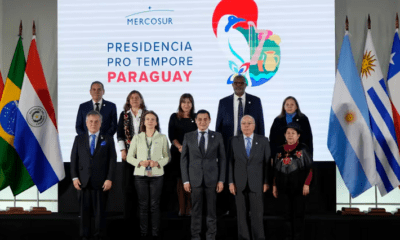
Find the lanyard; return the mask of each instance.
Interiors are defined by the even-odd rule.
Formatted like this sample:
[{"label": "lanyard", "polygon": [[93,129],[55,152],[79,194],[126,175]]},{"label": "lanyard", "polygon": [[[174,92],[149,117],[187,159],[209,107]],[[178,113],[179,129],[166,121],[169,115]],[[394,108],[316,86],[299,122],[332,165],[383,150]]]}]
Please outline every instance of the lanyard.
[{"label": "lanyard", "polygon": [[147,140],[147,136],[145,136],[146,143],[148,151],[148,155],[147,160],[151,160],[151,152],[152,142],[151,140],[150,145]]}]

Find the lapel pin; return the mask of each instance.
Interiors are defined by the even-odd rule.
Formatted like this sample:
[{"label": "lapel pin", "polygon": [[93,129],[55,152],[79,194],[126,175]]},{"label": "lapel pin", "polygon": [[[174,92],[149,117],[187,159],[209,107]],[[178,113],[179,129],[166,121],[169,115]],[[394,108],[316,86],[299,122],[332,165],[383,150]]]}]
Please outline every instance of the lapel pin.
[{"label": "lapel pin", "polygon": [[299,119],[296,119],[296,121],[299,121]]},{"label": "lapel pin", "polygon": [[259,142],[256,142],[256,146],[258,143]]},{"label": "lapel pin", "polygon": [[102,105],[105,106],[105,104]]},{"label": "lapel pin", "polygon": [[247,102],[250,104],[251,104],[251,101]]},{"label": "lapel pin", "polygon": [[103,139],[103,136],[101,136],[101,139]]},{"label": "lapel pin", "polygon": [[213,138],[214,138],[214,135],[210,136]]}]

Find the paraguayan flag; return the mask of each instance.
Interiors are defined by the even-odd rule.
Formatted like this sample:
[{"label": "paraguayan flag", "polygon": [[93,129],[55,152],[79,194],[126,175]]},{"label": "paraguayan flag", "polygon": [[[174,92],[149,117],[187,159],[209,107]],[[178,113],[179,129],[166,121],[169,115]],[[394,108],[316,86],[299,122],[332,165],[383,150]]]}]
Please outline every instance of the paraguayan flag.
[{"label": "paraguayan flag", "polygon": [[394,124],[391,104],[386,86],[386,83],[383,77],[378,59],[373,45],[370,28],[367,33],[367,37],[364,52],[361,72],[361,76],[370,114],[371,126],[373,134],[374,149],[375,153],[376,169],[379,177],[377,184],[382,197],[399,185],[400,173],[399,149],[397,145],[397,139]]},{"label": "paraguayan flag", "polygon": [[356,197],[376,184],[377,175],[375,165],[372,137],[368,112],[368,107],[362,86],[353,57],[348,34],[346,30],[340,53],[337,70],[330,117],[328,137],[328,147],[337,165],[343,179],[352,197]]}]

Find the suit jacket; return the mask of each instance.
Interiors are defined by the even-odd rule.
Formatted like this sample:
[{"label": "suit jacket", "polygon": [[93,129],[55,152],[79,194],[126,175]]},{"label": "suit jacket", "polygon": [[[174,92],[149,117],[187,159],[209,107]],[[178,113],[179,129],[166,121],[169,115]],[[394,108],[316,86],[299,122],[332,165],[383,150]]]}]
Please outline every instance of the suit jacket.
[{"label": "suit jacket", "polygon": [[196,130],[185,134],[182,147],[181,158],[181,166],[182,182],[184,183],[189,181],[192,187],[200,187],[204,181],[205,187],[215,187],[218,181],[225,182],[226,166],[226,162],[225,151],[223,141],[221,134],[213,131],[208,130],[208,140],[207,149],[204,155],[201,153],[198,142],[198,131]]},{"label": "suit jacket", "polygon": [[235,183],[236,187],[238,191],[243,191],[248,183],[251,192],[263,192],[263,183],[268,183],[268,169],[270,165],[270,148],[268,138],[261,135],[254,134],[250,156],[248,157],[246,152],[244,139],[242,135],[235,136],[231,139],[229,149],[229,183]]},{"label": "suit jacket", "polygon": [[[114,135],[117,129],[117,116],[116,107],[114,103],[107,101],[103,99],[103,104],[101,107],[100,112],[102,116],[102,122],[100,130],[100,134],[104,135],[106,134],[112,136]],[[77,115],[76,124],[76,130],[77,134],[86,134],[88,131],[86,124],[86,117],[87,113],[94,109],[92,100],[81,104],[78,111]]]},{"label": "suit jacket", "polygon": [[[222,134],[224,142],[224,146],[228,146],[230,138],[234,135],[234,108],[233,104],[234,98],[233,94],[220,100],[219,104],[217,117],[216,124],[216,131]],[[250,94],[246,93],[246,100],[244,110],[244,115],[251,115],[255,120],[255,128],[254,133],[264,136],[265,134],[263,113],[262,106],[260,98],[257,97]]]},{"label": "suit jacket", "polygon": [[94,189],[101,189],[105,181],[108,180],[113,181],[116,165],[116,153],[114,141],[112,137],[107,135],[99,135],[95,150],[93,156],[91,155],[90,150],[89,135],[87,133],[76,136],[71,153],[71,178],[79,178],[82,188],[86,187],[90,183]]},{"label": "suit jacket", "polygon": [[[134,175],[142,176],[146,176],[145,171],[145,167],[140,166],[139,163],[142,161],[147,160],[148,156],[148,149],[146,141],[146,135],[144,131],[132,138],[131,144],[127,156],[127,162],[131,164],[135,167]],[[164,174],[164,166],[169,162],[170,158],[169,144],[167,138],[164,134],[161,134],[156,130],[152,137],[151,160],[158,161],[159,167],[152,167],[152,174],[160,176]]]},{"label": "suit jacket", "polygon": [[[273,159],[277,152],[278,147],[284,144],[286,140],[284,135],[286,126],[287,126],[286,117],[280,118],[276,117],[271,127],[270,132],[270,136],[269,136],[272,155],[271,155]],[[305,144],[308,148],[312,157],[313,154],[313,138],[311,129],[309,121],[306,115],[300,117],[297,113],[296,116],[294,116],[292,121],[300,125],[302,132],[300,136],[299,142]]]}]

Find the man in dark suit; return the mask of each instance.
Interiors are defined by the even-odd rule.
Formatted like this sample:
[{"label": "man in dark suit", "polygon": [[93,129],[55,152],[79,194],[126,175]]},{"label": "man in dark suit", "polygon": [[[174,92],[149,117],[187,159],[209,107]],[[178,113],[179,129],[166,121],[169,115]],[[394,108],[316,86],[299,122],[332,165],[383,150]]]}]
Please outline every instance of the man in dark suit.
[{"label": "man in dark suit", "polygon": [[233,86],[234,94],[228,96],[220,100],[218,109],[218,113],[216,123],[216,131],[222,134],[224,141],[225,146],[228,146],[229,141],[232,136],[240,135],[240,124],[241,118],[245,115],[251,115],[255,120],[256,126],[254,132],[257,134],[265,136],[263,112],[260,98],[247,93],[245,91],[247,84],[245,77],[241,75],[237,75],[234,79],[232,86]]},{"label": "man in dark suit", "polygon": [[117,128],[117,113],[115,104],[111,102],[107,101],[102,98],[105,92],[103,84],[98,81],[96,81],[91,84],[90,93],[91,97],[92,95],[92,100],[81,104],[78,111],[76,122],[76,131],[78,135],[85,133],[87,133],[88,130],[85,123],[87,113],[93,110],[99,111],[103,118],[102,123],[100,130],[100,134],[105,135],[113,136],[116,132]]},{"label": "man in dark suit", "polygon": [[[260,98],[249,94],[245,92],[247,84],[245,77],[241,75],[234,76],[234,78],[232,86],[235,93],[222,99],[219,101],[218,113],[216,123],[216,132],[222,133],[225,149],[228,150],[229,141],[233,135],[234,136],[241,134],[240,124],[241,118],[245,115],[251,115],[255,120],[255,133],[263,136],[265,135],[264,126],[263,110]],[[224,213],[228,211],[228,206],[230,209],[230,214],[235,216],[235,209],[234,198],[230,196],[229,191],[224,191],[218,203],[218,208],[222,210]]]},{"label": "man in dark suit", "polygon": [[90,235],[91,217],[91,212],[94,211],[95,221],[95,231],[94,235],[98,240],[103,237],[105,226],[105,208],[107,200],[108,192],[112,186],[116,164],[116,152],[114,142],[112,136],[104,135],[100,134],[100,129],[102,117],[99,112],[92,110],[87,114],[86,121],[88,132],[76,136],[71,154],[71,174],[74,186],[80,192],[78,193],[80,204],[80,214],[81,218],[80,233],[82,239],[89,239]]},{"label": "man in dark suit", "polygon": [[[243,135],[234,136],[231,140],[229,151],[229,189],[232,194],[236,196],[237,219],[238,225],[238,240],[260,240],[265,239],[263,220],[263,192],[266,192],[269,188],[267,175],[268,171],[270,152],[269,142],[267,138],[261,135],[254,134],[255,122],[253,118],[249,115],[245,115],[241,121],[241,128]],[[251,218],[251,235],[247,221],[247,206],[250,206]]]},{"label": "man in dark suit", "polygon": [[206,240],[214,240],[216,235],[216,193],[223,191],[226,169],[226,164],[225,151],[221,134],[208,129],[211,120],[209,112],[205,110],[201,110],[197,112],[196,121],[198,130],[185,134],[183,142],[181,157],[181,167],[182,179],[185,191],[191,192],[192,203],[191,222],[191,230],[192,240],[200,240],[200,236],[202,220],[203,193],[206,197],[207,209],[207,227]]}]

